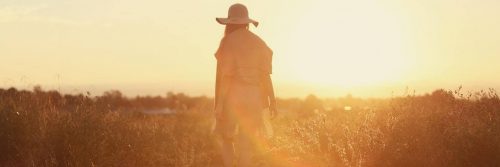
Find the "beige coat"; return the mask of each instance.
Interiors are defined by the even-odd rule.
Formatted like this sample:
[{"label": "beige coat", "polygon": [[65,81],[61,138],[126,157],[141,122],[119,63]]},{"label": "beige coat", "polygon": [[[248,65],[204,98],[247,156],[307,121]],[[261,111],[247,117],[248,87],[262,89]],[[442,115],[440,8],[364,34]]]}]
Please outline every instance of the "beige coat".
[{"label": "beige coat", "polygon": [[[231,83],[239,81],[254,83],[260,81],[260,76],[272,74],[272,51],[261,38],[248,30],[244,29],[240,29],[233,32],[223,38],[215,55],[217,59],[216,85],[215,90],[215,111],[223,111],[224,103],[226,100]],[[266,97],[262,98],[265,101],[264,106],[269,106],[269,102]]]}]

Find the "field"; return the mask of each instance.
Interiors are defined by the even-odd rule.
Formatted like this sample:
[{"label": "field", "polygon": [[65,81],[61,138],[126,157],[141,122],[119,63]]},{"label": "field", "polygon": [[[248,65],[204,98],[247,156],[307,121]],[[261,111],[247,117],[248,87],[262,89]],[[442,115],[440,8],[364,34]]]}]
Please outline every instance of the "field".
[{"label": "field", "polygon": [[[494,90],[469,93],[464,93],[460,90],[437,90],[431,93],[423,95],[408,94],[403,96],[384,99],[364,99],[348,96],[340,98],[320,99],[312,95],[302,99],[278,99],[280,115],[277,119],[270,121],[274,134],[266,140],[263,151],[255,158],[255,166],[280,166],[303,167],[316,166],[377,167],[424,166],[429,167],[452,166],[500,166],[500,99]],[[95,97],[89,94],[67,95],[54,91],[46,91],[36,86],[33,90],[0,89],[0,166],[150,166],[220,166],[221,161],[217,153],[217,140],[211,132],[213,120],[212,107],[212,99],[208,97],[192,97],[179,93],[169,93],[164,96],[152,97],[125,97],[118,91],[110,91]],[[149,113],[144,111],[161,110],[168,109],[168,113]]]}]

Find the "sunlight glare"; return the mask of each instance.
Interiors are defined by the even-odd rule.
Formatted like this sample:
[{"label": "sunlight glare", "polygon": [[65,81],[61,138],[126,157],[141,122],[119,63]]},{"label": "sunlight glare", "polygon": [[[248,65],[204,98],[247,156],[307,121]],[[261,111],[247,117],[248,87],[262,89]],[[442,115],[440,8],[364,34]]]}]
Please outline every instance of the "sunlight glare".
[{"label": "sunlight glare", "polygon": [[[287,56],[291,57],[289,61],[293,61],[298,67],[291,69],[302,82],[315,85],[331,85],[343,87],[352,87],[386,83],[391,81],[400,80],[406,69],[410,65],[402,53],[404,48],[403,33],[397,19],[385,11],[382,7],[375,5],[358,6],[354,4],[347,4],[318,5],[302,18],[295,29],[296,39],[290,41]],[[331,6],[339,6],[333,10]]]}]

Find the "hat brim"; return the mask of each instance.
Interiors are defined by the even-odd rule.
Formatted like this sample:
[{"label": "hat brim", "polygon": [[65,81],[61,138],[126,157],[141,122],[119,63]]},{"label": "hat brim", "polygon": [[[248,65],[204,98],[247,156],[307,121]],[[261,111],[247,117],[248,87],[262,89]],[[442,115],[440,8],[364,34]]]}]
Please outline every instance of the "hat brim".
[{"label": "hat brim", "polygon": [[256,21],[248,18],[233,18],[235,19],[227,18],[216,18],[216,21],[221,24],[225,25],[230,24],[247,24],[252,23],[256,28],[259,24],[260,23]]}]

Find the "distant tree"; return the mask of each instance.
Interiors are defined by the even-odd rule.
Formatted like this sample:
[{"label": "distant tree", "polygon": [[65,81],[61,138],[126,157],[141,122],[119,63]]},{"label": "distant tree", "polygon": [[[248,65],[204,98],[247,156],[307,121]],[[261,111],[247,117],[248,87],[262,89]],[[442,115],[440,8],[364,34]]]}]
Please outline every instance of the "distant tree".
[{"label": "distant tree", "polygon": [[310,94],[312,95],[308,95],[303,102],[300,108],[299,113],[300,116],[309,116],[313,115],[315,111],[323,111],[323,103],[319,98],[314,95]]}]

